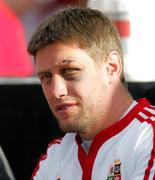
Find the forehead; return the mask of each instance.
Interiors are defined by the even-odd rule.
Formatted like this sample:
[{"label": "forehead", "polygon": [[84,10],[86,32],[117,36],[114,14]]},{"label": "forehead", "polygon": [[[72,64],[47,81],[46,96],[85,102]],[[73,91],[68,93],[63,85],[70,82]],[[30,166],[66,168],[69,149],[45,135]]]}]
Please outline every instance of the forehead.
[{"label": "forehead", "polygon": [[53,43],[55,44],[50,44],[46,46],[38,51],[35,58],[36,62],[36,67],[37,69],[52,68],[61,66],[66,65],[73,64],[80,64],[84,66],[93,65],[94,67],[94,60],[83,50],[74,45],[66,45],[62,43]]}]

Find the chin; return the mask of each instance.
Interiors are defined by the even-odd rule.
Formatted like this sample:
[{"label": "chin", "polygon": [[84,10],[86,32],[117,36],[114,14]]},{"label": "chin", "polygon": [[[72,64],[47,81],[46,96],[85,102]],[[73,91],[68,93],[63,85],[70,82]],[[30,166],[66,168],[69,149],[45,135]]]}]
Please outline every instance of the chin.
[{"label": "chin", "polygon": [[79,132],[81,128],[77,127],[78,126],[68,125],[70,124],[66,125],[62,124],[59,123],[59,126],[62,132],[67,133],[75,132]]}]

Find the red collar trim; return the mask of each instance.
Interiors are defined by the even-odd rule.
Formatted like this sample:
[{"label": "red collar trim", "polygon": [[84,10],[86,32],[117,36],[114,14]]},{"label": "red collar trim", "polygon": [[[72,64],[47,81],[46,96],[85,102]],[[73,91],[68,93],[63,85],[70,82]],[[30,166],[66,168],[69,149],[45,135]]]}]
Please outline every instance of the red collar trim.
[{"label": "red collar trim", "polygon": [[99,149],[106,141],[120,132],[129,125],[132,120],[134,119],[135,115],[145,107],[150,106],[150,103],[144,98],[140,99],[139,98],[138,102],[132,110],[125,116],[120,120],[115,123],[111,126],[107,128],[102,130],[94,139],[90,147],[90,149],[87,156],[83,149],[81,145],[81,139],[77,134],[76,136],[76,140],[78,147],[78,156],[83,172],[83,176],[82,180],[90,180],[93,166],[97,153]]}]

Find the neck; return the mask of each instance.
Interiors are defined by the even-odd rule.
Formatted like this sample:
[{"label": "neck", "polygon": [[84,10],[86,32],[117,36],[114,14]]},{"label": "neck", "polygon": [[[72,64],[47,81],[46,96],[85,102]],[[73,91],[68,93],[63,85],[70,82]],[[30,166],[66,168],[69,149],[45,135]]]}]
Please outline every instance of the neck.
[{"label": "neck", "polygon": [[112,104],[109,116],[111,119],[113,123],[112,124],[119,120],[124,114],[130,106],[132,104],[133,100],[132,96],[130,94],[126,88],[122,85],[121,85],[114,95],[112,99]]},{"label": "neck", "polygon": [[114,124],[115,123],[119,120],[121,119],[121,118],[130,106],[132,104],[133,100],[133,99],[127,89],[122,85],[118,88],[118,89],[114,91],[113,95],[109,96],[112,98],[109,98],[109,105],[106,107],[108,107],[104,115],[104,118],[101,119],[93,123],[92,127],[89,127],[84,133],[80,134],[81,138],[87,140],[93,140],[98,133]]}]

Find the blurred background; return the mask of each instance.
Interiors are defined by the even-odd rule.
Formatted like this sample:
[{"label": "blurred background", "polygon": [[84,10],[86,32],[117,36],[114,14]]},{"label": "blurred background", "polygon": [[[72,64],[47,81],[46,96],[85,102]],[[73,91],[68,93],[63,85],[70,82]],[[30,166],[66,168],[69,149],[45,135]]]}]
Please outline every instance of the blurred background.
[{"label": "blurred background", "polygon": [[154,19],[155,13],[155,4],[153,0],[144,1],[136,0],[51,0],[0,0],[0,117],[1,121],[0,128],[0,143],[14,175],[17,180],[25,180],[29,179],[40,155],[45,151],[48,143],[55,138],[63,135],[63,134],[58,127],[55,119],[49,109],[42,91],[38,80],[35,76],[35,72],[33,60],[27,53],[27,44],[33,32],[43,19],[48,16],[53,14],[60,9],[68,7],[89,7],[101,10],[103,12],[112,20],[118,29],[119,32],[124,53],[124,62],[125,74],[129,90],[134,97],[137,98],[146,97],[151,103],[155,105],[155,73],[154,66],[155,58],[154,56],[155,48],[154,44],[155,40],[154,31],[155,33],[155,23]]}]

